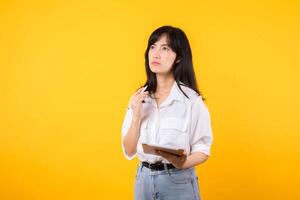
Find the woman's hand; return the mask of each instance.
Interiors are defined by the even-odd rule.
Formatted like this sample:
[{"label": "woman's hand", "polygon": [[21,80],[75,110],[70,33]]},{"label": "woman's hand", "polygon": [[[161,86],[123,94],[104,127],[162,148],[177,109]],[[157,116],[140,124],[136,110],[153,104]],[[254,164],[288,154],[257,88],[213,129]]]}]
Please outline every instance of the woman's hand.
[{"label": "woman's hand", "polygon": [[169,153],[164,151],[159,150],[157,151],[158,155],[159,155],[163,157],[173,164],[175,167],[179,169],[183,169],[183,165],[185,162],[187,158],[187,155],[185,151],[184,152],[182,156],[178,156],[174,154]]},{"label": "woman's hand", "polygon": [[133,117],[139,119],[141,118],[142,103],[148,95],[148,91],[144,92],[147,86],[140,88],[137,92],[132,95],[130,99],[131,104],[129,105],[132,107],[133,111]]}]

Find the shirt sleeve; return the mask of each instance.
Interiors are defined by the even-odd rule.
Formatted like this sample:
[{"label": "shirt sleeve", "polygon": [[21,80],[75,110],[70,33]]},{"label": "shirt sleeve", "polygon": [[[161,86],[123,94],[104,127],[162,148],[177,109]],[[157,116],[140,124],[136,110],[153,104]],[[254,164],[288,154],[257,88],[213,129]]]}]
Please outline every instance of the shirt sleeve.
[{"label": "shirt sleeve", "polygon": [[210,151],[213,140],[212,130],[211,125],[210,115],[209,111],[207,107],[204,103],[201,96],[198,96],[193,103],[192,107],[191,124],[191,134],[190,141],[191,149],[191,153],[197,152],[201,152],[207,155],[208,156],[210,156]]},{"label": "shirt sleeve", "polygon": [[122,145],[122,149],[123,153],[126,158],[126,159],[131,160],[137,155],[137,153],[133,154],[135,155],[129,156],[127,153],[124,147],[124,142],[123,140],[129,129],[131,124],[133,113],[132,114],[132,109],[130,105],[130,101],[126,109],[126,113],[123,121],[122,128],[122,137],[121,141]]}]

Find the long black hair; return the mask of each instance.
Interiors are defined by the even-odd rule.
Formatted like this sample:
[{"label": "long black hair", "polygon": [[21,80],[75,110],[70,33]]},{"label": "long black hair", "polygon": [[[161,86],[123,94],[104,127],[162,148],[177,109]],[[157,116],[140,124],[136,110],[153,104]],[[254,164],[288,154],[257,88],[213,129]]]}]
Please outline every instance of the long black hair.
[{"label": "long black hair", "polygon": [[157,83],[156,74],[152,72],[149,66],[149,62],[148,53],[150,48],[152,44],[159,40],[162,35],[166,35],[167,39],[168,46],[176,53],[176,58],[171,69],[175,80],[178,85],[180,89],[187,98],[189,98],[184,92],[181,88],[180,85],[186,86],[192,89],[205,100],[205,99],[202,95],[198,89],[194,70],[192,60],[192,54],[188,39],[185,33],[179,28],[165,25],[156,29],[149,37],[148,42],[147,48],[144,55],[145,57],[145,66],[147,77],[147,79],[143,87],[148,85],[146,91],[149,91],[149,94],[154,94],[157,88]]}]

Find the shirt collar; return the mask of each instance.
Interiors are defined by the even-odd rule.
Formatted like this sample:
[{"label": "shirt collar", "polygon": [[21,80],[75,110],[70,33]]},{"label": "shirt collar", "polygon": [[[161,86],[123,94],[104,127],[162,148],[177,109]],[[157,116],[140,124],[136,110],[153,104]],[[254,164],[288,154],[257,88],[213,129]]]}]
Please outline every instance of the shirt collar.
[{"label": "shirt collar", "polygon": [[[163,107],[169,105],[174,101],[176,100],[182,102],[184,102],[184,96],[178,85],[176,81],[175,80],[172,86],[171,90],[168,96],[164,101],[159,107]],[[145,102],[150,103],[155,106],[156,106],[156,103],[154,98],[148,97],[145,101]],[[180,81],[179,83],[181,83]]]}]

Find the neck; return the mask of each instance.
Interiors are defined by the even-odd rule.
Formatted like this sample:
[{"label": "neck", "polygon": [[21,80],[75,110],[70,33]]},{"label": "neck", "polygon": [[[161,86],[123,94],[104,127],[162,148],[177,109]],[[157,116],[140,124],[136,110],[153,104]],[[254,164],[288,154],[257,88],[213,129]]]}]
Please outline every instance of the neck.
[{"label": "neck", "polygon": [[175,80],[173,76],[173,75],[166,76],[162,76],[157,74],[157,86],[156,93],[165,93],[170,91]]}]

